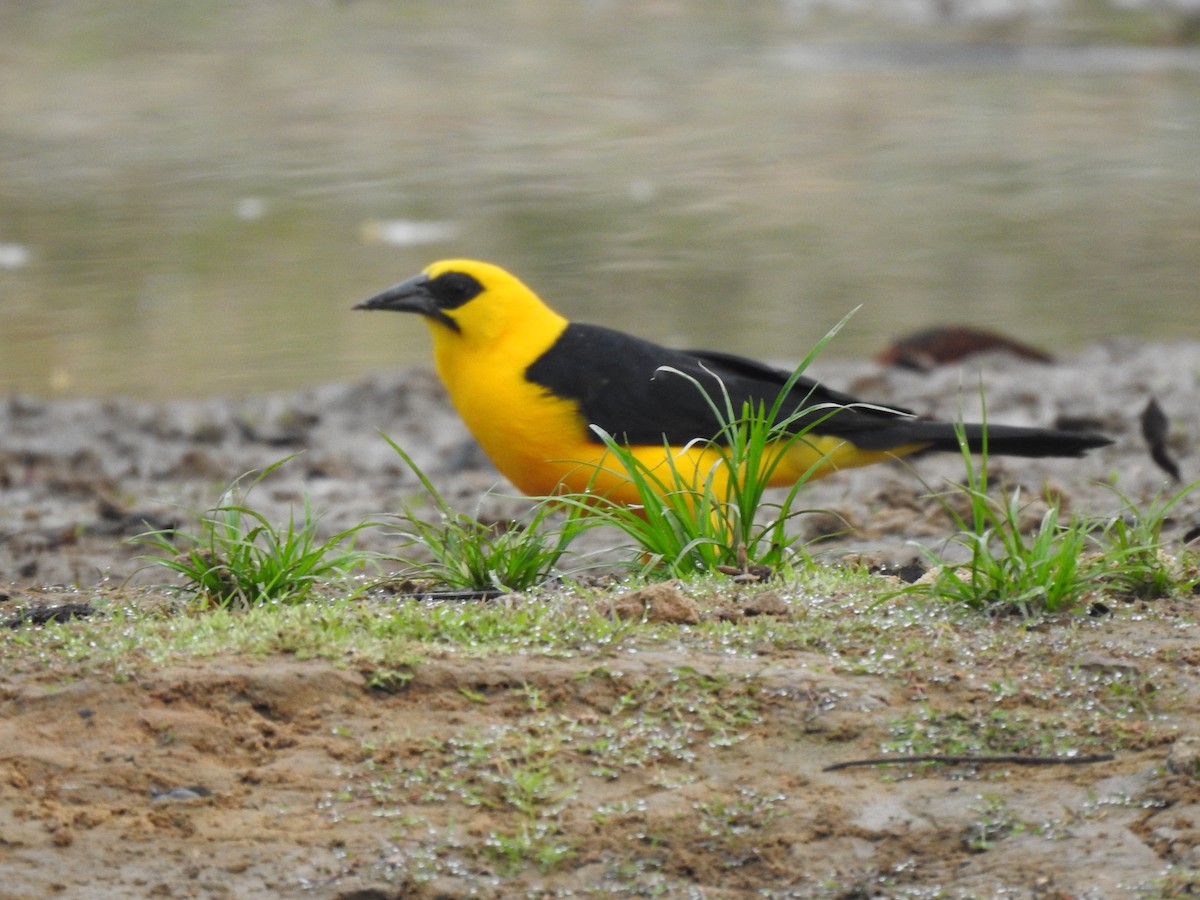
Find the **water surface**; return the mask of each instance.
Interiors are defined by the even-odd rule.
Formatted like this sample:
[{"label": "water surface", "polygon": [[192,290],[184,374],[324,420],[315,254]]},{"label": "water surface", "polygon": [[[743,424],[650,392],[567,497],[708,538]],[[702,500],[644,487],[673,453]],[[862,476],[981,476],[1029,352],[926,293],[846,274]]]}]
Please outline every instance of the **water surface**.
[{"label": "water surface", "polygon": [[994,328],[1060,353],[1120,334],[1155,339],[1200,338],[1200,53],[1159,17],[1094,21],[1053,12],[1047,17],[922,17],[905,21],[801,3],[705,4],[356,2],[280,4],[91,1],[5,5],[0,12],[6,47],[0,58],[0,389],[53,396],[122,393],[151,398],[282,389],[429,359],[424,327],[408,318],[350,312],[353,303],[445,256],[475,256],[506,265],[572,318],[615,324],[662,341],[795,362],[845,312],[862,307],[829,352],[872,355],[892,336],[935,323],[965,323]]}]

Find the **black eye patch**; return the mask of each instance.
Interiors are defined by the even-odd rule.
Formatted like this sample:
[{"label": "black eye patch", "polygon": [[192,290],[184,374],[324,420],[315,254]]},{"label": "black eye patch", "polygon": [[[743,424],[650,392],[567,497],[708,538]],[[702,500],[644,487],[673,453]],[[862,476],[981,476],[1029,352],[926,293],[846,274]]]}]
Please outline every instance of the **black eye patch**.
[{"label": "black eye patch", "polygon": [[428,281],[426,289],[433,298],[440,309],[452,309],[462,306],[485,290],[478,280],[466,273],[454,271],[448,271]]}]

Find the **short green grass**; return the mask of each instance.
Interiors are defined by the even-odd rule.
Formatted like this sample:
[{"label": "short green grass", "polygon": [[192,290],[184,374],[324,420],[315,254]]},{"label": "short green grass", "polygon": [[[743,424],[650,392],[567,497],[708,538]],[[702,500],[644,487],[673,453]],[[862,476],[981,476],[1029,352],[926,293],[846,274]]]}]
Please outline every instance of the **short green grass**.
[{"label": "short green grass", "polygon": [[1195,553],[1182,550],[1173,555],[1166,551],[1163,533],[1173,510],[1200,487],[1200,480],[1181,487],[1172,494],[1155,496],[1146,505],[1140,505],[1113,485],[1109,486],[1122,505],[1119,513],[1097,527],[1097,542],[1100,555],[1097,565],[1106,584],[1120,594],[1136,599],[1154,600],[1173,594],[1192,594],[1200,583],[1200,562]]},{"label": "short green grass", "polygon": [[[640,499],[633,509],[589,493],[565,496],[558,500],[631,537],[641,554],[642,571],[666,577],[690,577],[724,567],[738,569],[748,564],[778,568],[810,562],[794,529],[789,528],[805,510],[798,506],[799,495],[807,479],[807,474],[775,499],[769,499],[767,483],[789,450],[823,419],[818,405],[790,409],[788,401],[794,387],[808,366],[848,321],[853,312],[831,329],[812,349],[779,390],[772,402],[736,409],[722,384],[720,396],[712,396],[696,378],[672,368],[665,371],[690,381],[712,411],[721,428],[711,441],[696,441],[716,452],[718,459],[713,470],[697,477],[675,465],[669,446],[665,446],[666,468],[647,465],[603,429],[594,429],[608,449],[613,469],[633,484]],[[799,429],[794,424],[806,416],[813,416],[812,422]]]},{"label": "short green grass", "polygon": [[1026,833],[1045,833],[1045,829],[1024,820],[1012,810],[1007,800],[1001,795],[994,793],[988,793],[981,796],[973,809],[978,817],[964,836],[964,844],[970,852],[981,853],[993,849],[998,843],[1006,838]]},{"label": "short green grass", "polygon": [[[940,497],[957,530],[951,542],[967,550],[968,561],[960,564],[948,560],[943,554],[924,551],[936,568],[934,579],[913,589],[929,596],[977,610],[1014,611],[1028,617],[1077,607],[1097,577],[1097,570],[1087,557],[1091,527],[1081,522],[1061,523],[1058,505],[1053,499],[1031,535],[1022,528],[1023,502],[1019,488],[999,500],[990,493],[986,432],[978,459],[970,452],[962,428],[957,431],[967,478]],[[967,499],[965,515],[949,500],[955,496]]]},{"label": "short green grass", "polygon": [[535,503],[526,521],[512,521],[502,525],[486,524],[453,508],[405,450],[390,438],[385,439],[419,480],[436,513],[436,521],[430,521],[408,506],[399,514],[402,549],[417,549],[417,554],[399,552],[396,556],[409,575],[452,589],[522,591],[538,586],[557,573],[557,566],[578,534],[595,524],[581,508],[567,505],[563,515],[549,499]]},{"label": "short green grass", "polygon": [[[1106,591],[1126,598],[1149,599],[1191,592],[1200,581],[1195,555],[1182,550],[1179,559],[1164,553],[1162,530],[1170,510],[1194,492],[1200,482],[1184,487],[1167,499],[1157,498],[1144,510],[1114,488],[1123,508],[1107,521],[1081,516],[1063,518],[1057,498],[1049,497],[1044,513],[1032,531],[1022,526],[1026,506],[1019,488],[997,498],[990,489],[986,437],[978,460],[969,451],[960,428],[959,436],[967,479],[939,496],[956,529],[950,543],[966,550],[967,562],[957,562],[953,555],[924,550],[934,567],[934,577],[907,591],[991,613],[1015,612],[1027,618],[1083,609],[1086,601]],[[966,513],[960,512],[953,499],[965,499]]]},{"label": "short green grass", "polygon": [[292,458],[286,458],[256,473],[249,473],[234,481],[211,510],[197,514],[194,529],[178,528],[148,532],[133,540],[165,555],[144,557],[150,564],[162,566],[183,576],[188,589],[215,606],[302,602],[316,586],[343,586],[351,573],[373,559],[373,554],[353,550],[353,538],[367,523],[356,526],[323,539],[318,536],[318,518],[305,495],[302,520],[297,522],[294,511],[286,524],[279,527],[248,505],[248,497],[259,484]]}]

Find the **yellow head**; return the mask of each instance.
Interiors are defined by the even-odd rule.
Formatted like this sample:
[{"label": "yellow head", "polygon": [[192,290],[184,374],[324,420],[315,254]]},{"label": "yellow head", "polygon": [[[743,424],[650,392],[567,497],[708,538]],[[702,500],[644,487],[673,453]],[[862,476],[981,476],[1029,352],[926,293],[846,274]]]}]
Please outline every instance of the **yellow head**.
[{"label": "yellow head", "polygon": [[459,414],[497,467],[527,493],[546,493],[554,489],[561,476],[547,466],[546,459],[581,459],[577,443],[586,448],[586,422],[581,423],[576,402],[548,396],[545,388],[529,381],[524,373],[550,347],[569,324],[516,278],[493,264],[457,259],[436,262],[419,275],[396,285],[355,308],[415,312],[424,318],[433,336],[436,370]]},{"label": "yellow head", "polygon": [[492,264],[468,259],[452,259],[435,262],[418,275],[400,283],[357,305],[355,309],[380,309],[417,313],[425,319],[434,337],[435,351],[439,356],[453,348],[455,353],[486,347],[493,348],[514,334],[562,330],[565,321],[550,309],[516,277]]}]

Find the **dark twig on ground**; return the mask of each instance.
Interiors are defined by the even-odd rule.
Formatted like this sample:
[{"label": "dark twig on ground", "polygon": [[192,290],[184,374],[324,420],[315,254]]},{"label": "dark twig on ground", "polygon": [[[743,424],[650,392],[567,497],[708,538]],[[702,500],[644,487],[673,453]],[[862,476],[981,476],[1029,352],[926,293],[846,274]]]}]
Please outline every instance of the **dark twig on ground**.
[{"label": "dark twig on ground", "polygon": [[932,762],[948,764],[960,764],[981,765],[990,764],[1041,765],[1073,765],[1097,763],[1113,760],[1114,754],[1100,754],[1073,756],[977,755],[948,755],[933,754],[927,755],[881,757],[846,761],[826,766],[823,771],[832,771],[855,767],[910,764]]}]

